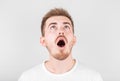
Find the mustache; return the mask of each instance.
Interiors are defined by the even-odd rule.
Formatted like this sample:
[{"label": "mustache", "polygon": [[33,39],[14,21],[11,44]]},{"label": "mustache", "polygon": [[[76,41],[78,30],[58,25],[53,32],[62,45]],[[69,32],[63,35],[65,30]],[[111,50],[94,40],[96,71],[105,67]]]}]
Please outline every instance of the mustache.
[{"label": "mustache", "polygon": [[56,39],[56,43],[58,39],[61,38],[63,38],[67,43],[67,38],[63,35],[59,35]]}]

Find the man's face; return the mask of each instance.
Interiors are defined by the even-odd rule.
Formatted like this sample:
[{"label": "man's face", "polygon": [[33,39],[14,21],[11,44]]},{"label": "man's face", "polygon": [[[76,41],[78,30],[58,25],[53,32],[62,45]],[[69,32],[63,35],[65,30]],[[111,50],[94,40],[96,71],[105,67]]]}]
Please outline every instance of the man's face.
[{"label": "man's face", "polygon": [[63,16],[54,16],[49,18],[48,18],[45,24],[44,35],[45,36],[41,37],[41,44],[47,48],[50,54],[50,56],[54,57],[55,59],[62,60],[66,59],[71,53],[72,48],[76,41],[76,37],[74,36],[72,24],[71,22],[67,17]]}]

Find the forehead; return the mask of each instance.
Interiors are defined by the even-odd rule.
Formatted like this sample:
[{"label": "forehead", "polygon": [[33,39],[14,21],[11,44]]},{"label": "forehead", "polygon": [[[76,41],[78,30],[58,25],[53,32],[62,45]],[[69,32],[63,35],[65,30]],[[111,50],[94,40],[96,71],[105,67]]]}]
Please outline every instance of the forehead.
[{"label": "forehead", "polygon": [[50,25],[49,24],[54,22],[59,23],[69,22],[67,23],[71,24],[71,23],[70,19],[64,16],[53,16],[49,18],[46,20],[46,25]]}]

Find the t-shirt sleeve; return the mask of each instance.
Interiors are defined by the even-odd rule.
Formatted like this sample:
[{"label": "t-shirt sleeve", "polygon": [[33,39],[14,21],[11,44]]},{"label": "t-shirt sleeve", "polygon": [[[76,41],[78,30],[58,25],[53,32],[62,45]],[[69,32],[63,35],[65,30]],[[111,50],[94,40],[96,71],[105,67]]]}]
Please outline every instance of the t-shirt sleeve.
[{"label": "t-shirt sleeve", "polygon": [[93,81],[103,81],[103,79],[99,73],[95,76],[95,77]]},{"label": "t-shirt sleeve", "polygon": [[19,78],[18,81],[27,81],[25,78],[24,72]]},{"label": "t-shirt sleeve", "polygon": [[19,81],[24,81],[22,75],[21,75],[18,80]]}]

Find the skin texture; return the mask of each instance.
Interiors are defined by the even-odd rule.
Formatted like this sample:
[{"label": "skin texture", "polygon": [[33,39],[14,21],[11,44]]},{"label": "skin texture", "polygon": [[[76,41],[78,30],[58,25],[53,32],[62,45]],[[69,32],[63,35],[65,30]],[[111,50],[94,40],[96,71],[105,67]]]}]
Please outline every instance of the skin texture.
[{"label": "skin texture", "polygon": [[[72,47],[73,47],[76,41],[76,37],[74,35],[71,22],[67,17],[63,16],[53,16],[49,18],[48,18],[45,24],[44,32],[45,34],[44,36],[40,38],[40,41],[42,45],[48,49],[49,53],[49,60],[45,63],[46,67],[50,72],[55,73],[64,73],[70,70],[73,66],[75,62],[75,60],[73,60],[71,52],[72,51]],[[60,41],[58,40],[63,40],[65,42],[65,46],[61,47],[60,47],[56,44]]]}]

